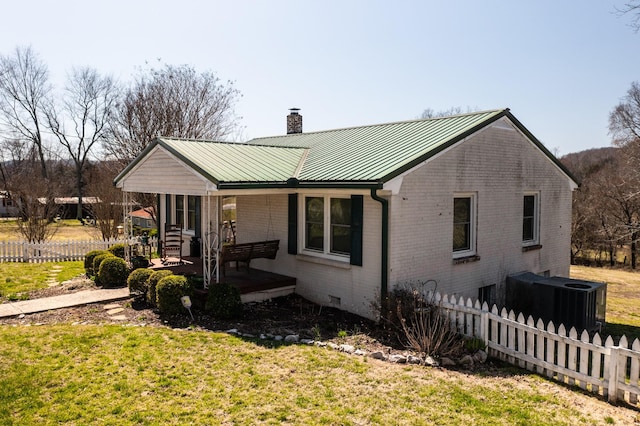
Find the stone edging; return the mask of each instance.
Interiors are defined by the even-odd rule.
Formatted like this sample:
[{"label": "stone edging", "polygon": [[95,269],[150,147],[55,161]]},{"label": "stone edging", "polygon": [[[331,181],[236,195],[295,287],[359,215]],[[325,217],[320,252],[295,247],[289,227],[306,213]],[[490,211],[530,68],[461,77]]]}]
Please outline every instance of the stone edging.
[{"label": "stone edging", "polygon": [[427,355],[424,359],[415,355],[403,353],[392,353],[386,354],[382,351],[377,351],[369,352],[365,350],[355,348],[355,346],[347,344],[338,344],[331,342],[316,341],[312,339],[300,338],[300,336],[295,334],[285,335],[262,334],[257,335],[241,332],[236,329],[230,329],[223,332],[231,335],[242,337],[263,340],[270,340],[292,344],[307,345],[321,347],[325,347],[352,355],[367,357],[387,362],[399,364],[407,364],[422,365],[436,367],[460,366],[466,368],[470,368],[477,364],[483,364],[487,361],[488,355],[484,350],[479,350],[472,355],[465,355],[456,361],[445,357],[441,358],[439,362],[432,357]]}]

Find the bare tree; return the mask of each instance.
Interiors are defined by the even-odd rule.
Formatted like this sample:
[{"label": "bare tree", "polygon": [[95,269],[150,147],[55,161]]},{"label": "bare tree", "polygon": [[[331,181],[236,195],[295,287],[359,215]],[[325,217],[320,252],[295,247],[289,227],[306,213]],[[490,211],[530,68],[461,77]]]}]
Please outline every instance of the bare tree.
[{"label": "bare tree", "polygon": [[74,162],[75,170],[76,194],[78,198],[77,218],[81,221],[83,208],[83,190],[84,184],[83,175],[91,154],[95,147],[105,136],[111,112],[117,98],[117,86],[111,77],[101,77],[96,70],[89,68],[73,69],[69,77],[60,105],[51,104],[47,106],[45,113],[49,127]]},{"label": "bare tree", "polygon": [[418,118],[423,119],[443,117],[462,114],[466,113],[470,113],[474,111],[478,111],[478,108],[467,107],[465,111],[463,108],[458,106],[459,107],[452,107],[446,110],[435,111],[431,108],[428,108],[423,111]]},{"label": "bare tree", "polygon": [[620,15],[624,15],[628,14],[632,15],[631,23],[630,25],[637,33],[640,29],[640,0],[632,0],[627,2],[621,7],[616,7],[616,12]]},{"label": "bare tree", "polygon": [[224,83],[211,72],[199,73],[187,65],[179,66],[166,65],[160,69],[150,69],[139,74],[131,87],[126,91],[118,104],[111,124],[109,137],[105,142],[105,149],[110,156],[126,164],[140,154],[153,138],[160,136],[218,140],[226,140],[237,128],[237,121],[233,109],[240,94],[231,81]]},{"label": "bare tree", "polygon": [[108,240],[118,236],[118,227],[123,221],[122,191],[113,185],[113,180],[117,174],[120,166],[114,162],[104,161],[90,167],[88,177],[87,192],[98,199],[98,202],[92,204],[89,208],[96,222],[96,226],[103,240]]},{"label": "bare tree", "polygon": [[37,149],[33,146],[26,146],[19,140],[6,140],[0,151],[0,176],[9,196],[18,208],[18,231],[28,242],[42,242],[52,237],[57,229],[52,224],[54,216],[58,213],[58,206],[54,203],[57,188],[51,184],[50,179],[42,177],[39,173],[33,173],[34,168],[37,169],[39,163]]},{"label": "bare tree", "polygon": [[38,154],[40,173],[43,178],[48,178],[47,161],[42,133],[43,119],[42,120],[43,107],[48,101],[50,94],[51,86],[48,80],[48,68],[29,47],[25,48],[18,47],[12,55],[0,56],[0,119],[2,120],[4,137],[12,140],[19,139],[28,141]]}]

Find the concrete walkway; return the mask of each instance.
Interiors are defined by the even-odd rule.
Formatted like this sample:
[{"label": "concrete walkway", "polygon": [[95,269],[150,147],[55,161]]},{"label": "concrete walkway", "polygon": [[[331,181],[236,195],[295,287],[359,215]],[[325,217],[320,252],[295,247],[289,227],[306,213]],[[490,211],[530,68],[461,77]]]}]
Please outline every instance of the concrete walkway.
[{"label": "concrete walkway", "polygon": [[44,298],[6,303],[0,304],[0,318],[46,311],[50,310],[94,303],[114,301],[129,298],[130,294],[128,287],[123,288],[92,290],[87,290],[74,293]]}]

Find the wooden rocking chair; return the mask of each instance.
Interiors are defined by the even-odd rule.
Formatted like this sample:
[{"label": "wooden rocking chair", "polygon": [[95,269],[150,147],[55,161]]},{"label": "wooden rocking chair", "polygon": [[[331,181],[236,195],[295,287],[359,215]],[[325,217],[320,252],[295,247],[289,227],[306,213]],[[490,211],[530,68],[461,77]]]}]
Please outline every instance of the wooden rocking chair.
[{"label": "wooden rocking chair", "polygon": [[165,224],[165,230],[164,241],[162,247],[162,264],[183,264],[182,253],[182,245],[184,241],[182,237],[182,229],[181,225],[173,224]]}]

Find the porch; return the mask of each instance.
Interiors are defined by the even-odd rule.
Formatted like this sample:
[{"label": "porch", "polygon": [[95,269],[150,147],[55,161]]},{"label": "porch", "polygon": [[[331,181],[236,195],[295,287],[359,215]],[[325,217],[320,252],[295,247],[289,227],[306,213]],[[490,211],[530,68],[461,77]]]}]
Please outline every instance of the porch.
[{"label": "porch", "polygon": [[[296,284],[296,278],[251,268],[247,273],[247,267],[241,267],[239,272],[235,267],[228,267],[225,276],[220,276],[220,282],[224,282],[232,285],[240,289],[241,299],[243,303],[264,301],[273,298],[283,296],[294,293]],[[199,257],[183,257],[183,263],[179,264],[163,264],[160,259],[152,259],[150,269],[155,270],[169,270],[178,275],[192,276],[197,275],[202,275],[203,267],[203,259]],[[212,281],[210,285],[215,285],[215,277],[212,277]]]}]

